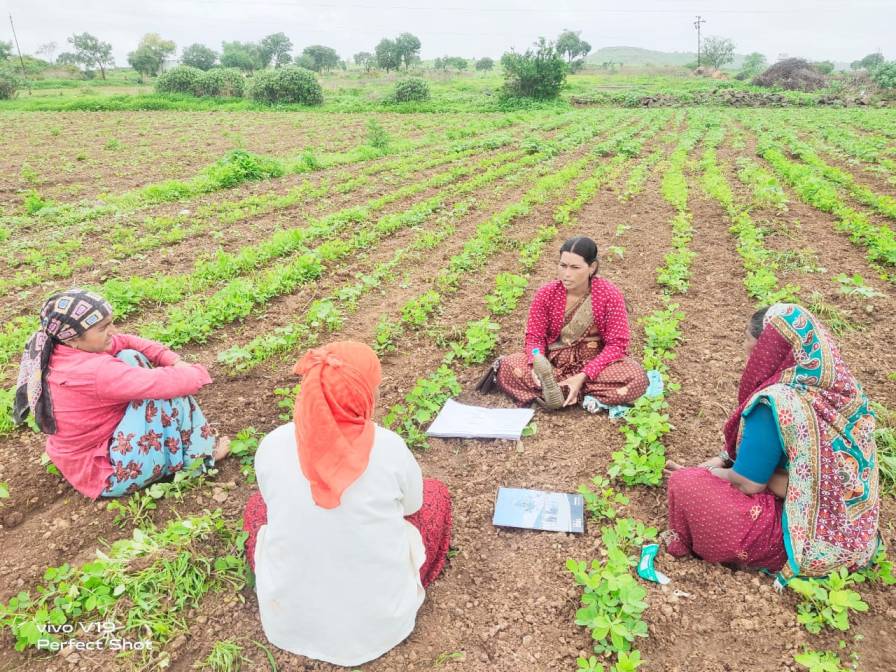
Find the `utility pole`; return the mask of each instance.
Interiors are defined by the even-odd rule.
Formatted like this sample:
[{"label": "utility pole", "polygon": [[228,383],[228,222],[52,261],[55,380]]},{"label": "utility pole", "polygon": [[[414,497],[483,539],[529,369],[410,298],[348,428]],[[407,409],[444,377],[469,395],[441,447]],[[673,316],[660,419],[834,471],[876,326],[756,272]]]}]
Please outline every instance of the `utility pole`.
[{"label": "utility pole", "polygon": [[22,69],[23,78],[26,82],[28,86],[29,96],[32,92],[26,73],[23,59],[22,55],[17,38],[14,26],[12,14],[9,14],[10,23],[13,35],[20,60],[21,69]]},{"label": "utility pole", "polygon": [[697,67],[699,68],[701,64],[701,25],[707,22],[704,18],[703,20],[700,15],[698,15],[694,24],[697,31],[698,37],[697,62]]}]

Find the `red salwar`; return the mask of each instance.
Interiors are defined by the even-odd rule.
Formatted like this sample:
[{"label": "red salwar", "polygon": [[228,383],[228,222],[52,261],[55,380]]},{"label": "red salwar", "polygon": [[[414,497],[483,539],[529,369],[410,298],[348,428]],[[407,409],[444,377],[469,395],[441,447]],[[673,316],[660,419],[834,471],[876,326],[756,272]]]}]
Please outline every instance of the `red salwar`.
[{"label": "red salwar", "polygon": [[787,560],[784,542],[782,517],[784,505],[782,500],[769,491],[747,496],[728,481],[718,478],[701,466],[677,470],[668,478],[668,531],[662,535],[669,553],[680,558],[693,554],[708,562],[779,571]]}]

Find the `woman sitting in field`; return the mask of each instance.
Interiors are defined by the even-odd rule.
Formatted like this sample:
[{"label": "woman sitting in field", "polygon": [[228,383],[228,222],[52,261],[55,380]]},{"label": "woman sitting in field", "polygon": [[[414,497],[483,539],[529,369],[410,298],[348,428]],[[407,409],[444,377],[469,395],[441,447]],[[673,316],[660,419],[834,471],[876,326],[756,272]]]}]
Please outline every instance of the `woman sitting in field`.
[{"label": "woman sitting in field", "polygon": [[597,246],[590,238],[576,237],[564,242],[560,250],[559,279],[541,287],[534,297],[526,328],[524,352],[502,357],[498,363],[496,383],[521,406],[537,401],[551,410],[580,403],[586,394],[610,406],[631,403],[646,392],[649,381],[642,366],[627,355],[629,343],[629,328],[625,303],[621,293],[611,282],[598,276]]},{"label": "woman sitting in field", "polygon": [[19,370],[13,419],[20,424],[31,412],[39,429],[48,436],[46,450],[51,460],[74,488],[92,499],[125,495],[201,460],[208,466],[228,453],[228,440],[217,441],[192,395],[212,380],[204,366],[183,362],[178,355],[156,342],[115,332],[111,305],[96,294],[76,288],[51,295],[40,312],[41,328],[28,340]]},{"label": "woman sitting in field", "polygon": [[683,468],[674,463],[668,463],[668,531],[663,534],[668,552],[679,557],[693,553],[706,561],[779,571],[779,584],[796,575],[821,576],[843,567],[854,569],[868,564],[878,548],[879,493],[877,456],[874,436],[875,420],[862,388],[843,362],[838,347],[825,327],[808,311],[795,304],[777,304],[752,316],[746,335],[747,364],[740,381],[738,407],[724,427],[726,447],[722,454],[695,468]]},{"label": "woman sitting in field", "polygon": [[372,422],[381,376],[380,362],[369,346],[354,342],[337,342],[308,352],[293,369],[304,378],[295,405],[294,421],[272,431],[261,442],[254,462],[260,491],[248,500],[244,517],[247,557],[256,575],[256,587],[262,624],[267,639],[282,650],[343,666],[356,666],[383,655],[413,632],[417,612],[425,597],[424,588],[435,580],[446,563],[451,527],[451,499],[443,483],[422,477],[419,466],[400,436]]}]

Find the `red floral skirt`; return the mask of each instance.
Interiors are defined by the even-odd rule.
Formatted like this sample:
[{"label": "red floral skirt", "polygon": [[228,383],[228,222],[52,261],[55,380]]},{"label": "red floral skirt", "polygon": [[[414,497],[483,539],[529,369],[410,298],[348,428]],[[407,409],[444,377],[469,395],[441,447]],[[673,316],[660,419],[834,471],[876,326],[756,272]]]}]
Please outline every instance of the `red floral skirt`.
[{"label": "red floral skirt", "polygon": [[[420,570],[421,583],[427,588],[441,573],[446,563],[451,539],[452,517],[452,502],[450,494],[444,483],[435,479],[423,479],[423,504],[420,510],[405,518],[419,530],[426,552],[426,559]],[[248,563],[254,572],[255,568],[254,555],[258,532],[261,526],[267,524],[267,508],[259,491],[250,496],[245,508],[243,529],[249,533],[245,547]]]},{"label": "red floral skirt", "polygon": [[730,483],[713,475],[707,469],[696,467],[677,470],[668,478],[668,531],[662,535],[669,553],[679,557],[693,554],[710,563],[726,564],[779,571],[787,560],[784,544],[782,518],[784,502],[768,490],[751,496],[743,493]]},{"label": "red floral skirt", "polygon": [[[581,389],[577,403],[581,402],[587,394],[610,406],[632,403],[646,392],[649,382],[643,367],[634,359],[626,357],[609,365],[593,380],[586,380]],[[521,406],[527,406],[543,393],[535,384],[532,377],[532,367],[525,352],[502,357],[497,375],[497,381],[500,388]],[[555,379],[558,383],[580,373],[589,360],[597,355],[595,351],[588,352],[587,348],[573,346],[548,352],[547,357],[553,366]]]}]

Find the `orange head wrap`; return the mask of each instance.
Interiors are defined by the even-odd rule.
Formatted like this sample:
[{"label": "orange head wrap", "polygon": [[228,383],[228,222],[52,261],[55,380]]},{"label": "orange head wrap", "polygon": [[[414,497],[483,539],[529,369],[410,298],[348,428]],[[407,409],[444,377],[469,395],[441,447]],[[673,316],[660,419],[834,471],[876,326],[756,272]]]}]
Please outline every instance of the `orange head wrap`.
[{"label": "orange head wrap", "polygon": [[342,493],[365,471],[374,439],[375,426],[372,420],[376,392],[381,380],[381,364],[371,348],[359,342],[341,341],[308,351],[294,367],[294,372],[303,377],[301,389],[296,399],[294,418],[299,459],[303,474],[309,480],[314,501],[321,508],[334,508],[339,506]]}]

